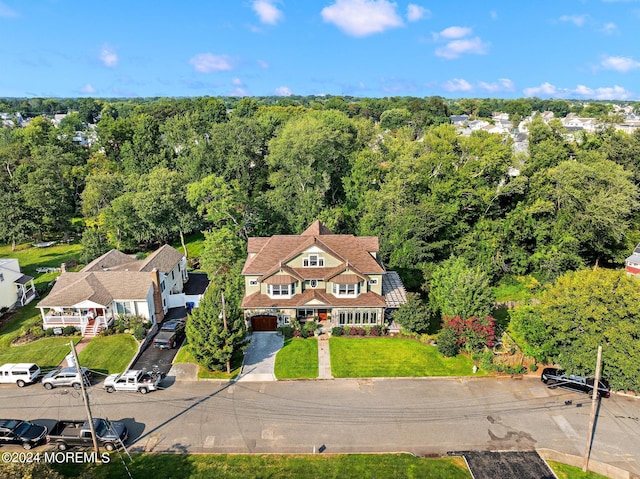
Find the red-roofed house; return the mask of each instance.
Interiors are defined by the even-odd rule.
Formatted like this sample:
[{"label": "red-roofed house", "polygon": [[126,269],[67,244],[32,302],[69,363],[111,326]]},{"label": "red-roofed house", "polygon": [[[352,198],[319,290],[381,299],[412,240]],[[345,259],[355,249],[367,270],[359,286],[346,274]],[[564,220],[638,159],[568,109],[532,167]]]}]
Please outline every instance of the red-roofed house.
[{"label": "red-roofed house", "polygon": [[242,272],[245,278],[245,296],[242,303],[247,323],[254,331],[274,330],[278,327],[290,324],[292,317],[299,320],[318,319],[323,328],[348,325],[367,326],[384,324],[384,314],[387,309],[396,308],[406,300],[406,294],[397,273],[385,271],[378,257],[378,238],[334,234],[320,222],[316,221],[300,235],[277,235],[270,237],[248,238],[248,256]]}]

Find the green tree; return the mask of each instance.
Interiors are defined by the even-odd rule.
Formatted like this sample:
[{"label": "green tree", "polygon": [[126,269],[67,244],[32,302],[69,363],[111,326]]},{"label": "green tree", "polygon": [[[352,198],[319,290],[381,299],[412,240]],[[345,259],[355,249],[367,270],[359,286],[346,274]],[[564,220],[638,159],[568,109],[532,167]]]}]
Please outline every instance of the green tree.
[{"label": "green tree", "polygon": [[640,280],[621,270],[596,269],[570,272],[562,276],[543,293],[540,304],[534,307],[546,330],[545,336],[532,340],[535,347],[541,347],[555,361],[568,371],[575,374],[593,374],[598,344],[603,346],[603,377],[607,378],[615,389],[640,390],[640,364],[636,359],[640,354]]},{"label": "green tree", "polygon": [[[191,350],[197,362],[210,370],[222,370],[226,369],[227,373],[231,372],[230,364],[234,353],[240,349],[244,343],[246,335],[246,331],[242,313],[237,304],[227,296],[218,283],[212,283],[198,307],[193,310],[186,327],[186,332]],[[222,307],[223,295],[225,295],[225,308]]]},{"label": "green tree", "polygon": [[393,319],[407,331],[418,333],[426,333],[433,334],[439,326],[439,321],[435,321],[433,315],[428,306],[421,298],[419,294],[415,293],[407,293],[407,301],[396,310],[392,314]]},{"label": "green tree", "polygon": [[80,242],[83,248],[81,254],[81,261],[84,263],[88,263],[111,250],[112,248],[108,241],[108,237],[101,231],[97,228],[86,228],[83,233]]},{"label": "green tree", "polygon": [[488,275],[478,267],[471,267],[464,258],[459,257],[448,259],[434,269],[430,284],[429,298],[433,308],[438,311],[445,317],[451,318],[458,316],[465,318],[474,316],[483,317],[489,316],[495,300]]}]

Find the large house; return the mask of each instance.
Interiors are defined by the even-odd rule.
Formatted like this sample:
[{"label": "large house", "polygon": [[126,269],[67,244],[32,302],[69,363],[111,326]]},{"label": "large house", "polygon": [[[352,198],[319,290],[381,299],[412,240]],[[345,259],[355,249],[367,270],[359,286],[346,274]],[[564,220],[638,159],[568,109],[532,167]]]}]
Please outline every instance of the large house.
[{"label": "large house", "polygon": [[245,294],[242,304],[247,325],[255,331],[274,330],[278,327],[287,325],[295,318],[302,322],[312,319],[319,321],[321,326],[325,330],[334,326],[367,326],[384,324],[386,311],[397,308],[406,301],[406,293],[397,273],[385,270],[378,256],[378,237],[357,237],[353,235],[334,234],[320,222],[316,221],[300,235],[278,235],[270,237],[256,237],[248,239],[248,256],[242,272],[245,278]]},{"label": "large house", "polygon": [[33,281],[33,277],[25,275],[21,272],[18,260],[14,258],[0,258],[0,309],[5,308],[9,309],[15,306],[23,306],[27,304],[36,297],[36,292]]},{"label": "large house", "polygon": [[189,278],[186,266],[186,258],[179,251],[168,245],[164,245],[144,259],[140,260],[114,249],[91,262],[79,272],[67,272],[63,265],[62,271],[51,291],[37,306],[41,311],[44,329],[57,328],[72,325],[81,331],[84,336],[93,336],[109,325],[119,315],[141,316],[155,323],[161,322],[169,308],[184,306],[196,306],[200,299],[183,294],[184,287]]}]

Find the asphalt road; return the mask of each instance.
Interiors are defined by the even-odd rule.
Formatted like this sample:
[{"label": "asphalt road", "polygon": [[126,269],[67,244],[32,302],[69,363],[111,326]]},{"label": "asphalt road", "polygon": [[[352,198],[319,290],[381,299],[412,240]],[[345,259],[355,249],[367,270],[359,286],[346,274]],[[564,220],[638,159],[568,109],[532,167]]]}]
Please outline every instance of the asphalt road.
[{"label": "asphalt road", "polygon": [[[174,382],[170,376],[163,383],[166,389],[145,395],[120,392],[107,394],[98,383],[90,389],[93,416],[125,421],[130,429],[129,451],[237,453],[310,453],[321,448],[327,453],[370,452],[409,452],[418,455],[443,455],[450,451],[494,450],[521,451],[544,448],[579,456],[584,453],[591,407],[588,396],[560,389],[547,389],[536,377],[518,380],[488,378],[444,379],[432,378],[257,382]],[[640,474],[640,401],[622,396],[601,400],[591,458]],[[58,389],[48,391],[36,384],[20,389],[9,385],[0,387],[1,416],[26,419],[47,418],[84,418],[83,400],[77,391]]]}]

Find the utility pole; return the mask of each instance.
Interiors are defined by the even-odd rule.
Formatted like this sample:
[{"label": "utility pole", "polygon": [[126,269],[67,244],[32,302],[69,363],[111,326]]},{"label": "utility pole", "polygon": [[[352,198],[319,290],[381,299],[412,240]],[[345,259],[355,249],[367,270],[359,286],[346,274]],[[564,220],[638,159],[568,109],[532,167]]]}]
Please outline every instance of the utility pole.
[{"label": "utility pole", "polygon": [[93,420],[86,391],[84,382],[85,378],[82,372],[75,348],[75,345],[73,341],[70,342],[71,349],[74,359],[78,373],[82,381],[80,381],[83,399],[88,419],[90,429],[95,452],[97,460],[99,457],[99,452]]},{"label": "utility pole", "polygon": [[[221,292],[222,306],[222,311],[223,327],[225,332],[227,332],[228,328],[227,329],[226,311],[224,295],[224,291]],[[230,360],[229,358],[226,362],[227,375],[231,373],[231,369]]]},{"label": "utility pole", "polygon": [[601,364],[602,346],[598,346],[596,370],[592,398],[592,405],[590,419],[587,442],[586,444],[582,470],[587,473],[592,440],[593,438],[594,427],[596,416],[599,393],[598,389],[599,389],[600,376]]}]

